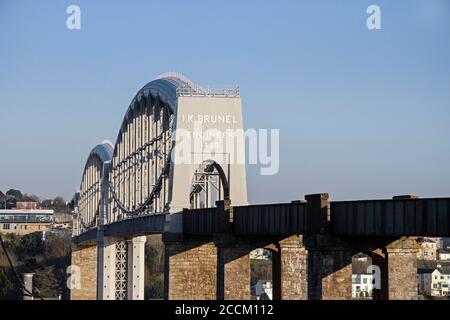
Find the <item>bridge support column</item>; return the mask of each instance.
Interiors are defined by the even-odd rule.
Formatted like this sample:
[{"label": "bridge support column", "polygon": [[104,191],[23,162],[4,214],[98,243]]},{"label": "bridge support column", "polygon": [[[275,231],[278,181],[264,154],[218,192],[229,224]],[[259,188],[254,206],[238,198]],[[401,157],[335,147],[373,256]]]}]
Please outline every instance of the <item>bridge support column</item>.
[{"label": "bridge support column", "polygon": [[217,277],[218,285],[217,298],[220,300],[250,300],[251,296],[250,285],[250,260],[249,256],[252,249],[246,246],[232,245],[226,245],[220,244],[218,250],[218,264],[219,264]]},{"label": "bridge support column", "polygon": [[279,241],[277,259],[278,260],[273,262],[278,265],[273,269],[274,279],[278,276],[276,282],[279,282],[279,292],[274,294],[274,298],[278,298],[282,300],[307,300],[307,253],[303,245],[301,236],[293,236]]},{"label": "bridge support column", "polygon": [[215,300],[217,292],[217,249],[214,243],[210,239],[192,238],[187,238],[180,235],[166,234],[162,237],[165,245],[165,299],[172,300]]},{"label": "bridge support column", "polygon": [[97,284],[97,245],[81,246],[72,245],[72,252],[71,256],[72,272],[71,276],[74,281],[71,291],[71,300],[96,300]]},{"label": "bridge support column", "polygon": [[372,266],[377,266],[380,270],[380,280],[379,287],[373,289],[373,300],[388,300],[388,272],[386,255],[383,251],[383,246],[371,251]]},{"label": "bridge support column", "polygon": [[339,239],[326,235],[310,236],[313,243],[307,247],[308,253],[308,298],[312,300],[352,300],[352,252],[351,248],[340,242]]},{"label": "bridge support column", "polygon": [[388,298],[391,300],[418,300],[417,276],[417,257],[418,247],[415,238],[403,238],[386,246],[387,263],[388,273]]},{"label": "bridge support column", "polygon": [[127,278],[128,282],[127,289],[127,296],[128,300],[144,300],[144,289],[145,281],[144,283],[145,257],[145,250],[146,236],[141,236],[139,237],[135,237],[127,241],[128,247],[127,268],[128,274]]},{"label": "bridge support column", "polygon": [[98,252],[97,271],[97,300],[115,300],[115,268],[116,240],[112,238],[99,237],[97,241]]}]

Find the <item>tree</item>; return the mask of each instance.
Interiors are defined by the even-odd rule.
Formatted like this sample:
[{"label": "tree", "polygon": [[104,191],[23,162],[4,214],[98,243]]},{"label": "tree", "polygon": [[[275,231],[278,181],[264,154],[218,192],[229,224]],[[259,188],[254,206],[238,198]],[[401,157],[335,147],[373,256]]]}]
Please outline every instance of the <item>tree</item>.
[{"label": "tree", "polygon": [[25,193],[22,197],[22,201],[30,201],[39,202],[40,200],[38,196],[31,194]]},{"label": "tree", "polygon": [[270,300],[270,299],[266,292],[263,292],[260,296],[259,300]]},{"label": "tree", "polygon": [[[33,280],[35,287],[39,288],[40,292],[43,297],[48,297],[55,298],[60,293],[65,300],[69,298],[70,292],[66,284],[67,278],[66,269],[70,264],[70,239],[67,237],[62,237],[55,234],[48,234],[44,242],[39,231],[31,234],[22,236],[11,234],[5,235],[4,240],[10,257],[18,273],[29,272],[36,274]],[[16,281],[14,281],[12,270],[8,266],[6,259],[2,254],[2,250],[0,248],[0,299],[16,299],[20,297],[20,289]],[[5,282],[3,274],[3,271],[8,278],[11,283]],[[4,272],[1,266],[6,266]]]},{"label": "tree", "polygon": [[18,254],[23,256],[28,255],[38,255],[43,253],[44,251],[44,243],[43,243],[41,234],[39,232],[35,232],[27,235],[22,236],[20,246],[20,247],[16,249]]},{"label": "tree", "polygon": [[163,273],[164,267],[164,249],[162,244],[147,244],[146,247],[146,265],[147,265],[149,269],[151,274],[154,274]]},{"label": "tree", "polygon": [[250,261],[251,279],[251,285],[255,285],[258,281],[259,280],[267,280],[272,279],[272,261],[268,260],[263,260],[253,259]]},{"label": "tree", "polygon": [[39,290],[41,296],[49,298],[57,297],[58,293],[58,282],[55,276],[55,266],[47,266],[43,268],[36,271],[34,279],[35,285]]},{"label": "tree", "polygon": [[6,195],[14,196],[16,200],[20,201],[22,199],[23,195],[21,191],[19,190],[13,189],[9,189],[6,193]]},{"label": "tree", "polygon": [[53,200],[50,200],[46,199],[48,200],[43,200],[40,205],[41,205],[42,208],[48,209],[52,208],[53,204]]},{"label": "tree", "polygon": [[60,212],[65,211],[67,208],[66,202],[63,197],[57,196],[53,201],[53,206],[55,211]]},{"label": "tree", "polygon": [[6,269],[5,267],[0,265],[0,294],[4,296],[11,287],[11,283],[8,278],[7,275]]}]

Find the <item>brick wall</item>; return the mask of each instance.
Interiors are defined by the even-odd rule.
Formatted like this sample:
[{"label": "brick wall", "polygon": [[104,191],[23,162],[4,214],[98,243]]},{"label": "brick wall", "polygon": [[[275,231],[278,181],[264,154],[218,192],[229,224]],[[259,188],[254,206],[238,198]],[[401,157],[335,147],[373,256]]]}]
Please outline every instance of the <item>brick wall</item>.
[{"label": "brick wall", "polygon": [[248,247],[236,247],[233,246],[229,247],[222,247],[220,251],[222,255],[220,260],[221,266],[221,270],[223,270],[223,300],[249,300],[251,296],[250,285],[250,261],[249,257],[252,250]]},{"label": "brick wall", "polygon": [[165,265],[166,285],[166,295],[169,300],[181,300],[185,299],[196,300],[216,300],[217,284],[216,276],[217,272],[217,248],[213,242],[207,243],[193,243],[177,242],[175,243],[165,243],[166,247],[166,261]]},{"label": "brick wall", "polygon": [[415,238],[404,238],[390,244],[386,247],[387,257],[388,279],[389,290],[388,290],[389,300],[418,300],[417,273],[417,253],[419,249]]},{"label": "brick wall", "polygon": [[274,269],[274,277],[277,270],[279,273],[280,289],[279,298],[282,300],[303,300],[307,299],[307,253],[300,240],[298,237],[294,236],[280,241],[279,246],[279,254],[273,256],[279,258],[279,266]]},{"label": "brick wall", "polygon": [[[84,247],[80,247],[72,246],[72,250],[71,263],[74,268],[71,276],[76,278],[79,275],[79,287],[72,288],[71,293],[71,300],[96,300],[97,280],[97,246]],[[78,266],[80,272],[77,276],[77,274]]]},{"label": "brick wall", "polygon": [[306,238],[306,247],[308,251],[308,298],[314,300],[348,300],[352,299],[352,254],[353,250],[343,241],[337,238],[327,235],[315,235]]}]

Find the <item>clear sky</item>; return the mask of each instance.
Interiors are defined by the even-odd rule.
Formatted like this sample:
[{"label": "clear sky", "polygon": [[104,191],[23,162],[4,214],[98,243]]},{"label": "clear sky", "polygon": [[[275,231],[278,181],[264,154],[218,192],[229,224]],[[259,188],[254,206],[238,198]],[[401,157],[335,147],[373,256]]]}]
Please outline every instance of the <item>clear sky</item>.
[{"label": "clear sky", "polygon": [[[289,201],[302,198],[306,193],[329,192],[332,199],[388,198],[400,194],[417,194],[421,196],[450,196],[450,0],[413,1],[297,1],[230,0],[224,1],[34,1],[0,0],[0,191],[13,187],[44,197],[64,196],[69,199],[79,184],[87,155],[93,146],[105,139],[115,140],[124,114],[135,93],[146,83],[164,71],[179,71],[201,85],[240,85],[243,102],[245,127],[250,128],[279,128],[281,139],[281,171],[276,176],[260,176],[258,167],[248,166],[249,200],[253,203]],[[382,30],[369,31],[366,26],[367,8],[372,3],[381,7]],[[66,7],[75,3],[81,7],[81,30],[66,29]]]}]

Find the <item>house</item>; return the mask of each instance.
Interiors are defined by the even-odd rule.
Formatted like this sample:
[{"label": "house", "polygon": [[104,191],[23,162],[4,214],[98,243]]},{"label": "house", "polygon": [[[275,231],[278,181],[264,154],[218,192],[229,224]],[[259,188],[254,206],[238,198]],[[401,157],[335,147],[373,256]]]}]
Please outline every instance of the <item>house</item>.
[{"label": "house", "polygon": [[12,233],[16,234],[23,235],[39,231],[49,231],[53,221],[53,210],[17,209],[0,209],[0,233]]},{"label": "house", "polygon": [[364,254],[360,253],[353,256],[352,261],[352,298],[368,298],[372,297],[373,293],[374,285],[374,275],[368,272],[368,268],[370,267],[372,263],[370,258]]},{"label": "house", "polygon": [[271,301],[272,299],[273,301],[273,288],[272,281],[268,280],[260,280],[255,284],[254,288],[254,292],[258,300],[259,300],[261,296],[265,293]]},{"label": "house", "polygon": [[438,259],[442,261],[449,261],[450,259],[450,250],[448,249],[439,249],[438,252]]},{"label": "house", "polygon": [[271,258],[271,251],[263,248],[253,250],[250,254],[250,259],[259,260],[270,260]]},{"label": "house", "polygon": [[450,249],[450,238],[442,238],[442,248],[445,249]]},{"label": "house", "polygon": [[373,285],[374,278],[373,274],[368,274],[367,272],[363,274],[352,274],[352,298],[368,298],[372,297],[373,294],[374,284]]},{"label": "house", "polygon": [[428,269],[418,269],[418,289],[419,293],[426,296],[437,297],[441,297],[450,296],[449,290],[450,286],[450,267],[446,266],[444,267],[438,264],[436,268]]},{"label": "house", "polygon": [[437,255],[438,243],[434,241],[427,239],[422,242],[422,243],[417,255],[417,258],[421,260],[437,260]]},{"label": "house", "polygon": [[16,204],[16,209],[24,209],[33,210],[39,209],[38,206],[38,202],[34,201],[17,201]]}]

